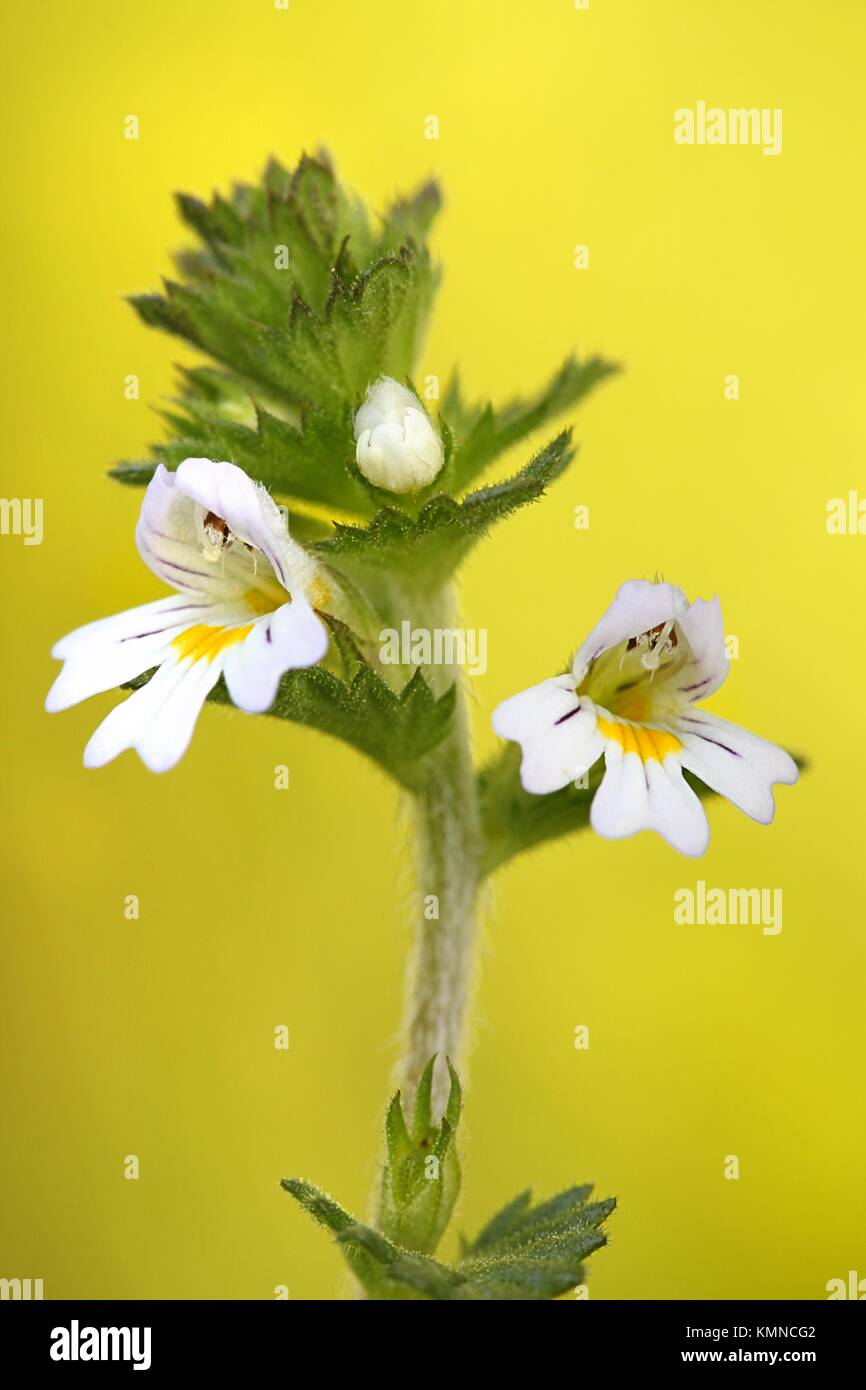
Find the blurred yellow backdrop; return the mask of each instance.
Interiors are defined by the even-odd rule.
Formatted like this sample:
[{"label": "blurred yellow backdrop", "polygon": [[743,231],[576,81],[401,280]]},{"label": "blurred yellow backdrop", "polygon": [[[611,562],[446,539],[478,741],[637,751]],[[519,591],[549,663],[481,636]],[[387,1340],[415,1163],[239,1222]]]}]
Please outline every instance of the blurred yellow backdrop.
[{"label": "blurred yellow backdrop", "polygon": [[[44,497],[44,544],[0,537],[5,603],[4,753],[3,1216],[0,1275],[44,1277],[46,1297],[270,1298],[280,1283],[297,1299],[346,1293],[338,1254],[276,1185],[282,1175],[308,1176],[363,1212],[374,1174],[379,1122],[392,1071],[406,946],[404,849],[397,796],[379,773],[342,746],[290,725],[209,708],[179,769],[155,779],[129,754],[99,773],[81,768],[81,748],[115,694],[54,717],[42,713],[54,638],[84,621],[159,595],[131,540],[141,494],[105,480],[105,468],[160,434],[152,409],[172,390],[172,363],[191,355],[138,323],[120,295],[156,287],[181,236],[169,196],[254,176],[272,151],[287,163],[324,143],[345,179],[377,207],[433,172],[448,198],[433,244],[447,271],[422,371],[445,375],[458,358],[470,393],[501,399],[539,384],[573,347],[612,355],[626,366],[576,417],[582,453],[565,481],[479,549],[464,574],[465,622],[489,629],[489,672],[471,683],[479,754],[493,749],[488,713],[500,698],[557,670],[625,578],[662,572],[693,596],[717,593],[741,654],[712,708],[812,759],[800,787],[779,789],[777,823],[769,831],[714,801],[711,851],[701,863],[680,859],[655,836],[611,844],[585,834],[517,862],[497,879],[487,920],[469,1068],[464,1193],[457,1224],[470,1231],[525,1184],[544,1194],[586,1178],[620,1197],[609,1248],[592,1259],[592,1298],[824,1298],[827,1279],[866,1269],[863,1105],[862,706],[866,536],[829,536],[825,503],[866,485],[862,74],[866,16],[861,0],[730,0],[726,5],[620,0],[412,4],[345,0],[152,0],[147,7],[91,1],[7,10],[2,97],[8,205],[2,228],[7,305],[3,350],[4,495]],[[694,103],[783,109],[784,151],[676,146],[672,113]],[[784,930],[676,925],[672,893],[703,878],[710,885],[783,887]],[[274,764],[290,765],[291,791],[274,791]],[[123,1180],[125,1155],[140,1156],[141,1180]],[[141,400],[123,398],[126,374],[140,376]],[[124,920],[124,898],[140,895],[140,921]],[[575,1025],[590,1026],[590,1050],[574,1050]],[[123,139],[125,115],[140,117],[140,140]],[[290,1027],[290,1051],[272,1047],[278,1023]],[[724,399],[724,377],[740,376],[740,400]],[[590,247],[589,270],[573,268],[577,243]],[[576,505],[589,507],[590,529],[573,528]],[[723,1178],[729,1154],[740,1157],[740,1180]],[[428,114],[440,119],[439,141],[423,138]]]}]

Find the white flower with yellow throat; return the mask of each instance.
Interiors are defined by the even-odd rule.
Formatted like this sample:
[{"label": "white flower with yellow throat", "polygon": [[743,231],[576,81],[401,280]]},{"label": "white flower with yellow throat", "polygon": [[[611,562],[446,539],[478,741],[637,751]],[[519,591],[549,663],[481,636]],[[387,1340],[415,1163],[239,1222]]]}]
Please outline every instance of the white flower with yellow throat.
[{"label": "white flower with yellow throat", "polygon": [[158,773],[173,767],[186,751],[204,701],[222,675],[234,705],[250,713],[263,713],[273,705],[282,675],[288,670],[312,666],[323,658],[328,648],[328,630],[316,611],[328,594],[314,559],[288,535],[286,519],[267,491],[233,463],[189,457],[172,473],[160,465],[146,490],[136,531],[137,549],[150,569],[176,591],[173,595],[86,625],[58,641],[52,654],[65,662],[45,701],[48,711],[62,710],[157,668],[150,681],[110,712],[87,743],[83,759],[87,767],[103,766],[127,748],[134,748],[148,768]]},{"label": "white flower with yellow throat", "polygon": [[570,673],[544,681],[502,702],[493,714],[494,731],[522,747],[521,778],[525,791],[540,795],[554,792],[583,777],[603,753],[606,769],[591,806],[591,825],[602,836],[621,839],[643,829],[654,829],[674,848],[689,857],[704,854],[709,841],[709,826],[701,801],[682,775],[687,770],[759,823],[768,824],[774,816],[773,784],[797,782],[798,768],[787,752],[731,723],[695,706],[720,688],[729,671],[719,600],[689,602],[682,590],[668,583],[633,580],[622,584],[611,605],[576,653]]}]

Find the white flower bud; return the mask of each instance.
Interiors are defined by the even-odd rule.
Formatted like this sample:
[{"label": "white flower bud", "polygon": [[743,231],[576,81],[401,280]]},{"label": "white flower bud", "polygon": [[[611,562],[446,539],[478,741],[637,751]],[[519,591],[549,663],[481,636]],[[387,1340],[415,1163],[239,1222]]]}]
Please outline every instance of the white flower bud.
[{"label": "white flower bud", "polygon": [[368,388],[365,400],[355,415],[356,458],[359,469],[367,480],[376,486],[397,493],[416,491],[430,484],[442,469],[444,458],[441,439],[415,395],[392,378],[383,376]]}]

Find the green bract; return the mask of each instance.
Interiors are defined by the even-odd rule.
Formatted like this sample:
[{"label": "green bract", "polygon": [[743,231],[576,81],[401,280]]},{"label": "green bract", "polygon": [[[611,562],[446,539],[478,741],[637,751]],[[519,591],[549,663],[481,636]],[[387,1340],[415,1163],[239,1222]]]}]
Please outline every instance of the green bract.
[{"label": "green bract", "polygon": [[478,1301],[549,1300],[570,1292],[585,1281],[584,1259],[608,1242],[602,1226],[616,1205],[613,1199],[590,1203],[591,1185],[573,1187],[534,1207],[529,1190],[519,1195],[489,1221],[474,1241],[462,1240],[460,1258],[452,1265],[431,1258],[450,1217],[461,1184],[455,1142],[461,1100],[458,1078],[449,1063],[451,1087],[445,1113],[438,1126],[431,1120],[431,1083],[435,1058],[430,1060],[419,1083],[411,1128],[407,1125],[398,1092],[391,1101],[386,1120],[386,1159],[378,1230],[358,1221],[318,1188],[297,1179],[284,1179],[282,1185],[314,1219],[335,1235],[350,1268],[370,1299]]}]

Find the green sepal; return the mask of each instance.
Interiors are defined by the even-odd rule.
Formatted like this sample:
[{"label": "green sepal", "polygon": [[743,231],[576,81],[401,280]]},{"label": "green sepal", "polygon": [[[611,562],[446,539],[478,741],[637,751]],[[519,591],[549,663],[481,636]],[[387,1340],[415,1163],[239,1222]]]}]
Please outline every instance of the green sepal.
[{"label": "green sepal", "polygon": [[417,1088],[411,1125],[407,1124],[399,1091],[393,1098],[387,1113],[385,1126],[386,1156],[380,1199],[379,1222],[382,1233],[397,1245],[421,1254],[432,1254],[447,1226],[459,1193],[461,1175],[456,1146],[456,1138],[461,1106],[461,1090],[457,1075],[449,1061],[450,1089],[444,1115],[438,1123],[434,1122],[431,1109],[432,1082],[436,1059],[434,1055],[424,1069]]}]

